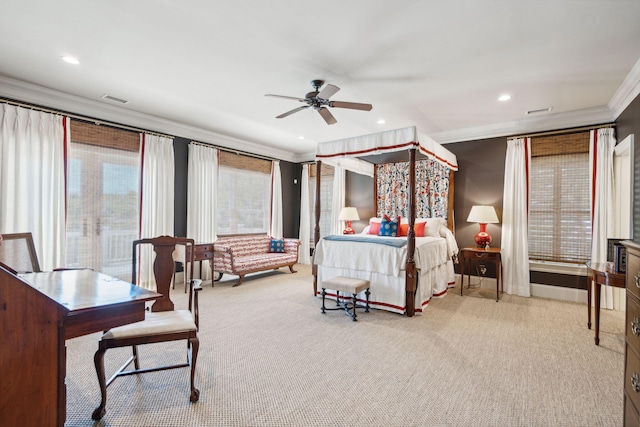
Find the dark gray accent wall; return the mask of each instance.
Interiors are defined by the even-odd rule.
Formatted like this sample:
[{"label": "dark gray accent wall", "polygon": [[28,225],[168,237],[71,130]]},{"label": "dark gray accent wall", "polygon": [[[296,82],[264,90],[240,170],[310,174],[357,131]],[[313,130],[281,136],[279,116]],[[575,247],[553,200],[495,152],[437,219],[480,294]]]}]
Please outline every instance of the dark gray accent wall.
[{"label": "dark gray accent wall", "polygon": [[634,136],[634,187],[633,214],[633,237],[635,241],[640,241],[640,96],[638,96],[620,115],[616,120],[616,139],[619,143],[632,133]]},{"label": "dark gray accent wall", "polygon": [[300,208],[302,165],[284,161],[280,161],[282,185],[283,229],[283,233],[284,237],[299,238],[300,213]]},{"label": "dark gray accent wall", "polygon": [[504,166],[506,154],[507,137],[487,139],[449,144],[445,147],[456,155],[459,169],[454,175],[454,200],[455,234],[459,247],[475,246],[474,237],[479,232],[479,225],[475,223],[468,223],[466,220],[473,205],[494,205],[500,224],[487,224],[487,231],[492,237],[491,247],[500,247],[501,241],[501,232],[504,180]]},{"label": "dark gray accent wall", "polygon": [[372,177],[347,171],[345,177],[345,205],[357,208],[360,220],[352,222],[352,227],[356,233],[360,233],[368,224],[370,218],[376,216],[375,208],[374,181]]},{"label": "dark gray accent wall", "polygon": [[187,176],[188,164],[188,144],[191,141],[183,138],[174,138],[174,151],[175,179],[174,186],[175,190],[174,199],[174,231],[176,236],[181,237],[187,237],[187,196],[188,180]]}]

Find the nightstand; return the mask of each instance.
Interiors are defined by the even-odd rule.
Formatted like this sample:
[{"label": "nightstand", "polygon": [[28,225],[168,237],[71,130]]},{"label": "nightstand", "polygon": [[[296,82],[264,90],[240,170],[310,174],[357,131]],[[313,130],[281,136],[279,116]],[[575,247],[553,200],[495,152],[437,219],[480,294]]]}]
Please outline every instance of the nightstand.
[{"label": "nightstand", "polygon": [[[470,273],[475,261],[476,266],[480,261],[485,262],[490,262],[494,263],[496,270],[496,302],[498,302],[502,284],[501,279],[502,274],[501,253],[499,248],[488,248],[490,249],[471,247],[460,249],[459,253],[461,261],[461,295],[463,295],[464,281],[465,271],[467,274],[469,287],[470,285]],[[469,268],[467,271],[467,262],[469,264]]]}]

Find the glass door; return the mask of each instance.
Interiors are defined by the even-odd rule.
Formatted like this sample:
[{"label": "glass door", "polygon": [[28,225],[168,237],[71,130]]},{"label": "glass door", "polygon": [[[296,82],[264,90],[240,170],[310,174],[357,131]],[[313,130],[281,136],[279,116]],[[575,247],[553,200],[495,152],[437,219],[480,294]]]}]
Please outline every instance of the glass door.
[{"label": "glass door", "polygon": [[95,270],[127,281],[131,279],[131,266],[132,242],[139,237],[139,156],[137,152],[75,142],[71,141],[68,156],[67,224],[67,265],[71,267],[89,267]]}]

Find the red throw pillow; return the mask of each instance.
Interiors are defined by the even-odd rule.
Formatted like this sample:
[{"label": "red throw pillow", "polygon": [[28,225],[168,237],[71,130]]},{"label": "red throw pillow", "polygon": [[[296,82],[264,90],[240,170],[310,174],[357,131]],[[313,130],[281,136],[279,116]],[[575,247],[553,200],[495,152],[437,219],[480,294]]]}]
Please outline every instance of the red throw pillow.
[{"label": "red throw pillow", "polygon": [[[426,223],[425,222],[422,222],[418,223],[414,223],[414,228],[415,236],[418,237],[424,237],[425,235],[425,227]],[[406,224],[400,224],[399,233],[400,236],[408,236],[408,232],[409,224],[405,223]]]},{"label": "red throw pillow", "polygon": [[381,222],[370,221],[370,225],[369,229],[368,234],[377,235],[379,235],[378,234],[380,230]]}]

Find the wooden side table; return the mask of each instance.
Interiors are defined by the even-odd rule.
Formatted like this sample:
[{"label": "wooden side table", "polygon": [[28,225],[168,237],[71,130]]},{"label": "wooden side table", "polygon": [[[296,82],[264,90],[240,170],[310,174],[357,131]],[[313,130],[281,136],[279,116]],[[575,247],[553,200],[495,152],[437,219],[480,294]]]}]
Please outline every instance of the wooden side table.
[{"label": "wooden side table", "polygon": [[591,309],[592,293],[591,288],[594,284],[595,300],[594,304],[595,330],[595,344],[599,346],[599,328],[600,312],[601,290],[601,285],[611,286],[621,288],[625,288],[626,273],[615,273],[612,263],[596,263],[586,262],[588,281],[587,287],[588,307],[588,328],[591,329]]},{"label": "wooden side table", "polygon": [[[499,295],[502,288],[502,275],[501,252],[499,248],[490,248],[488,249],[472,247],[466,247],[459,250],[462,265],[461,276],[461,295],[463,295],[464,281],[465,272],[467,272],[468,282],[470,287],[470,275],[474,259],[477,265],[478,261],[490,262],[494,263],[496,270],[496,302],[499,302]],[[467,261],[469,264],[469,270],[467,270]]]}]

